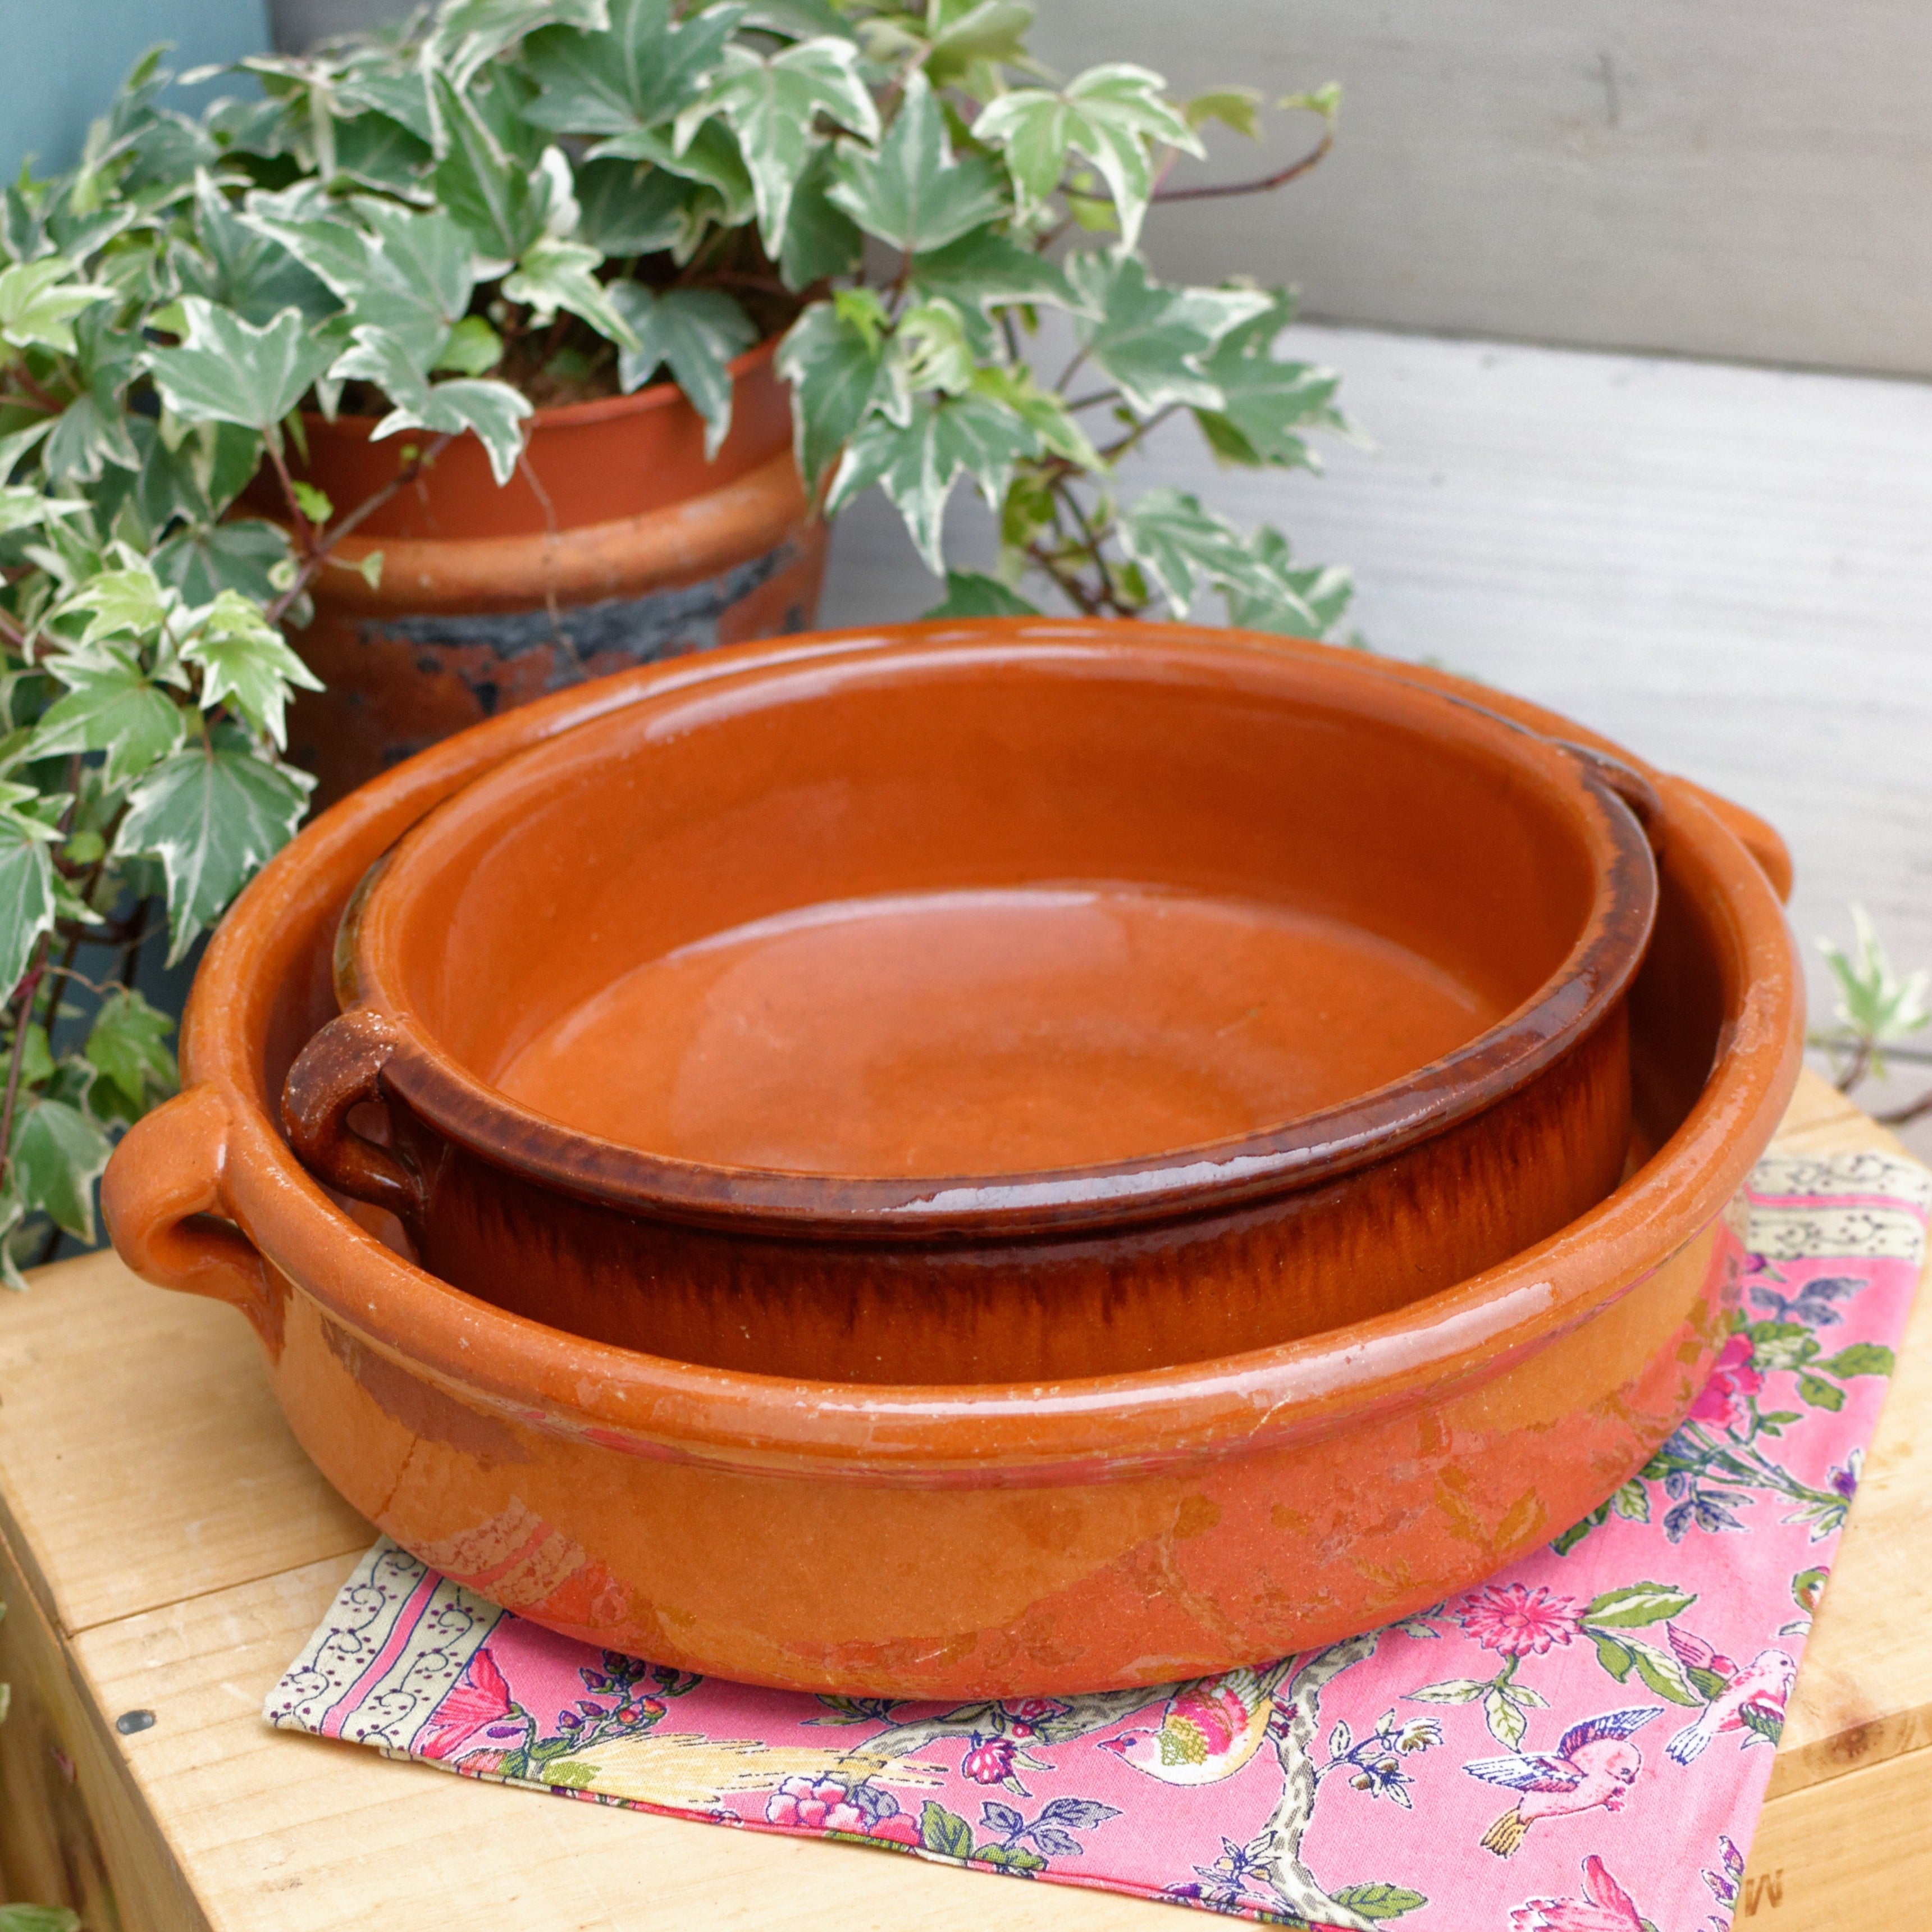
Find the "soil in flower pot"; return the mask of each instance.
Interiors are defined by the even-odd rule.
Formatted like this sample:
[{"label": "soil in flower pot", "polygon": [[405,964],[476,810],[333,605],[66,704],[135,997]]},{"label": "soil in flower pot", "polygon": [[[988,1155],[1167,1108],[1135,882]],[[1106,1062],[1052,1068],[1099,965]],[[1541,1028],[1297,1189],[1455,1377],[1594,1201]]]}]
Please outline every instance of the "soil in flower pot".
[{"label": "soil in flower pot", "polygon": [[[314,620],[292,640],[326,688],[301,694],[290,713],[290,756],[319,778],[318,807],[446,736],[548,692],[665,657],[810,627],[824,568],[826,526],[813,518],[792,458],[790,400],[766,343],[735,362],[732,427],[711,460],[704,458],[704,422],[674,384],[538,411],[518,472],[500,489],[477,438],[465,434],[363,520],[314,584]],[[372,441],[373,417],[305,418],[308,454],[293,473],[325,491],[340,515],[378,493],[411,463],[426,440],[417,431]],[[264,478],[250,493],[253,506],[275,514],[280,496]],[[356,567],[374,551],[382,557],[374,583]]]}]

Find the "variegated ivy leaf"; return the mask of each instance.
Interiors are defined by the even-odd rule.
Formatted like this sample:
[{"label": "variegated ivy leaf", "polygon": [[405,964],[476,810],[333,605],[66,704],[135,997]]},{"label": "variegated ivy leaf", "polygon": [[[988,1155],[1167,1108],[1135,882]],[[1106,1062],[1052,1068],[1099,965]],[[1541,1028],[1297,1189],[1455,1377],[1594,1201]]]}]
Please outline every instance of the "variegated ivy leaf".
[{"label": "variegated ivy leaf", "polygon": [[961,394],[972,386],[976,368],[959,310],[949,301],[936,299],[916,304],[902,313],[895,328],[893,345],[899,364],[899,378],[908,393],[936,388],[950,394]]},{"label": "variegated ivy leaf", "polygon": [[547,326],[560,308],[575,314],[626,351],[638,346],[636,332],[594,272],[603,261],[600,250],[578,242],[545,234],[525,250],[515,269],[501,284],[508,299],[530,305],[536,326]]},{"label": "variegated ivy leaf", "polygon": [[[269,325],[284,309],[295,308],[313,323],[333,312],[339,304],[316,275],[293,255],[283,241],[242,218],[203,169],[195,177],[194,233],[198,247],[178,245],[172,256],[182,294],[196,294],[258,326]],[[340,214],[332,217],[331,226],[339,224]]]},{"label": "variegated ivy leaf", "polygon": [[90,578],[58,608],[56,616],[81,610],[92,614],[78,643],[83,650],[106,639],[130,638],[144,643],[160,632],[179,601],[159,580],[145,560],[119,568],[104,570]]},{"label": "variegated ivy leaf", "polygon": [[321,690],[322,683],[286,644],[280,632],[254,602],[232,591],[224,591],[206,610],[195,614],[179,656],[183,663],[198,666],[202,673],[200,702],[206,711],[224,705],[282,747],[286,745],[285,710],[293,688]]},{"label": "variegated ivy leaf", "polygon": [[1335,371],[1306,363],[1276,361],[1271,351],[1275,338],[1292,319],[1293,302],[1285,292],[1276,291],[1270,311],[1226,333],[1201,366],[1222,396],[1219,410],[1196,410],[1197,420],[1211,448],[1225,460],[1250,465],[1319,468],[1319,459],[1298,432],[1316,428],[1346,432],[1349,425],[1332,403],[1340,378]]},{"label": "variegated ivy leaf", "polygon": [[942,298],[952,302],[964,315],[976,356],[983,364],[996,359],[997,344],[988,311],[1013,304],[1047,304],[1070,310],[1083,310],[1086,303],[1058,266],[1017,242],[996,226],[980,226],[961,236],[944,247],[917,254],[911,266],[909,286],[919,299]]},{"label": "variegated ivy leaf", "polygon": [[922,620],[961,619],[986,616],[1036,616],[1042,614],[1037,608],[1016,594],[998,579],[983,573],[949,570],[946,572],[946,594],[940,603],[920,614]]},{"label": "variegated ivy leaf", "polygon": [[1342,566],[1298,566],[1292,562],[1287,538],[1272,527],[1261,526],[1249,536],[1248,552],[1265,574],[1258,580],[1232,581],[1222,586],[1231,622],[1240,627],[1298,637],[1325,637],[1339,622],[1354,595],[1352,572]]},{"label": "variegated ivy leaf", "polygon": [[289,537],[282,529],[262,519],[238,519],[189,525],[164,542],[153,554],[153,568],[163,582],[179,592],[186,603],[199,607],[213,602],[224,590],[233,590],[266,605],[276,596],[278,579],[292,566]]},{"label": "variegated ivy leaf", "polygon": [[879,137],[879,120],[870,91],[857,70],[858,49],[850,40],[821,36],[800,41],[764,58],[735,43],[726,47],[717,76],[704,97],[681,112],[676,123],[676,148],[682,152],[711,116],[721,116],[735,132],[751,179],[759,226],[768,253],[776,256],[782,250],[794,190],[821,139],[816,128],[820,116],[872,142]]},{"label": "variegated ivy leaf", "polygon": [[14,1124],[10,1155],[12,1184],[28,1210],[44,1212],[58,1226],[83,1242],[92,1244],[95,1237],[94,1190],[112,1152],[112,1144],[104,1129],[83,1108],[64,1100],[30,1093],[22,1096]]},{"label": "variegated ivy leaf", "polygon": [[533,412],[531,403],[503,382],[459,379],[431,384],[404,344],[386,331],[364,326],[356,328],[351,347],[334,364],[332,374],[340,378],[359,377],[380,387],[394,406],[371,430],[371,440],[380,440],[412,428],[454,434],[474,431],[484,445],[496,483],[504,484],[514,470],[522,446],[521,423]]},{"label": "variegated ivy leaf", "polygon": [[1856,940],[1850,956],[1827,938],[1817,942],[1838,986],[1838,1019],[1855,1037],[1876,1044],[1922,1030],[1932,1022],[1932,1004],[1928,991],[1932,976],[1922,970],[1901,977],[1894,968],[1868,910],[1860,904],[1850,908]]},{"label": "variegated ivy leaf", "polygon": [[944,508],[955,482],[962,470],[973,476],[989,506],[998,508],[1017,460],[1039,454],[1039,440],[1030,427],[982,395],[916,398],[903,426],[881,414],[866,417],[850,442],[826,500],[826,514],[876,482],[898,510],[922,558],[936,576],[944,574],[940,539]]},{"label": "variegated ivy leaf", "polygon": [[[8,998],[24,975],[40,938],[52,929],[59,910],[49,846],[56,835],[52,829],[13,809],[0,809],[0,1000]],[[26,788],[8,785],[4,790],[21,794]]]},{"label": "variegated ivy leaf", "polygon": [[0,270],[0,340],[17,350],[35,346],[70,354],[76,347],[71,321],[76,314],[115,292],[110,287],[82,279],[74,262],[58,254],[28,262],[16,262]]},{"label": "variegated ivy leaf", "polygon": [[258,328],[202,298],[190,296],[182,299],[186,339],[178,348],[149,350],[146,360],[165,404],[176,416],[190,421],[220,420],[267,432],[292,410],[332,359],[328,347],[311,335],[299,310],[286,308],[269,325]]},{"label": "variegated ivy leaf", "polygon": [[1204,370],[1204,359],[1229,332],[1270,312],[1274,298],[1258,290],[1170,287],[1151,280],[1142,262],[1134,255],[1087,252],[1073,256],[1066,266],[1069,280],[1086,305],[1088,316],[1078,319],[1078,337],[1087,357],[1114,382],[1128,406],[1144,417],[1172,403],[1214,411],[1223,403],[1220,391]]},{"label": "variegated ivy leaf", "polygon": [[109,994],[96,1012],[82,1052],[101,1080],[88,1096],[97,1109],[131,1120],[178,1084],[178,1068],[166,1041],[175,1024],[169,1015],[154,1008],[136,991],[118,988]]},{"label": "variegated ivy leaf", "polygon": [[584,163],[577,170],[574,186],[580,208],[578,236],[608,257],[640,255],[672,248],[680,241],[690,223],[694,184],[678,175],[644,162],[612,158]]},{"label": "variegated ivy leaf", "polygon": [[463,86],[484,63],[537,29],[556,24],[592,32],[604,29],[610,20],[606,0],[444,0],[438,8],[429,50],[430,59],[448,72],[457,86]]},{"label": "variegated ivy leaf", "polygon": [[360,323],[382,329],[403,342],[412,359],[425,364],[434,358],[469,308],[474,287],[474,251],[466,230],[443,212],[416,212],[374,197],[358,197],[323,215],[306,219],[290,214],[280,197],[251,196],[244,220],[248,226],[278,242],[330,289]]},{"label": "variegated ivy leaf", "polygon": [[[1120,510],[1115,524],[1123,549],[1160,587],[1178,616],[1186,614],[1204,586],[1246,598],[1271,608],[1297,607],[1300,600],[1254,551],[1242,532],[1227,519],[1204,507],[1196,496],[1167,487],[1150,490]],[[1320,628],[1304,605],[1298,612],[1304,634]]]},{"label": "variegated ivy leaf", "polygon": [[54,426],[52,420],[44,418],[0,436],[0,484],[8,482],[24,458],[50,433]]},{"label": "variegated ivy leaf", "polygon": [[180,706],[155,683],[130,648],[108,645],[90,652],[56,653],[46,665],[65,689],[41,716],[28,749],[32,757],[96,751],[106,754],[101,777],[110,787],[134,778],[180,746],[186,729]]},{"label": "variegated ivy leaf", "polygon": [[82,387],[56,421],[43,453],[43,466],[50,478],[59,483],[98,482],[108,466],[131,470],[139,466],[139,455],[128,428],[126,391],[139,370],[142,345],[139,334],[116,327],[112,306],[96,304],[74,318],[73,334]]},{"label": "variegated ivy leaf", "polygon": [[973,132],[979,140],[1004,148],[1008,168],[1024,206],[1042,206],[1058,187],[1070,152],[1084,156],[1108,182],[1118,215],[1124,250],[1134,248],[1152,189],[1151,143],[1159,142],[1198,157],[1205,152],[1187,121],[1161,96],[1163,78],[1144,68],[1126,64],[1110,64],[1088,69],[1060,91],[1034,87],[1016,88],[989,103],[974,122]]},{"label": "variegated ivy leaf", "polygon": [[474,104],[440,74],[434,77],[436,103],[447,143],[430,181],[438,202],[461,226],[484,262],[477,272],[487,276],[495,264],[513,264],[548,229],[554,181],[546,169],[532,172],[505,151]]},{"label": "variegated ivy leaf", "polygon": [[943,87],[964,79],[972,71],[985,65],[1030,66],[1024,40],[1034,16],[1034,8],[1024,0],[931,0],[925,27],[930,40],[924,61],[925,71],[935,86]]},{"label": "variegated ivy leaf", "polygon": [[674,138],[664,129],[644,130],[603,141],[590,152],[590,161],[614,158],[643,160],[708,191],[687,199],[683,229],[672,245],[678,260],[688,260],[710,222],[736,228],[751,220],[755,210],[754,184],[736,134],[723,120],[713,116]]},{"label": "variegated ivy leaf", "polygon": [[819,148],[794,188],[778,263],[782,278],[788,289],[801,292],[820,280],[849,273],[857,268],[862,255],[863,237],[859,227],[830,198],[829,191],[836,180],[836,155],[830,145]]},{"label": "variegated ivy leaf", "polygon": [[674,16],[669,0],[610,0],[607,28],[588,32],[562,26],[547,27],[528,36],[522,50],[522,65],[542,91],[523,110],[526,118],[539,126],[578,136],[610,136],[656,127],[672,119],[718,69],[727,43],[744,9],[736,4],[714,5],[680,23]]},{"label": "variegated ivy leaf", "polygon": [[908,254],[939,249],[1007,212],[1001,168],[988,156],[978,154],[955,159],[940,106],[924,74],[915,69],[906,81],[899,110],[874,153],[852,144],[838,153],[828,198],[867,232]]},{"label": "variegated ivy leaf", "polygon": [[719,290],[673,289],[656,294],[638,282],[628,280],[614,285],[610,297],[632,333],[636,346],[621,350],[619,360],[620,386],[627,394],[649,382],[662,367],[668,366],[674,379],[705,421],[706,458],[714,455],[730,428],[733,385],[728,364],[756,341],[756,328],[739,303]]},{"label": "variegated ivy leaf", "polygon": [[81,500],[52,498],[29,486],[0,485],[0,535],[40,526],[48,517],[70,515],[86,511],[88,506]]},{"label": "variegated ivy leaf", "polygon": [[853,312],[853,304],[834,301],[806,307],[781,344],[776,358],[778,371],[793,386],[795,455],[808,490],[815,491],[826,470],[872,409],[892,399],[883,332]]},{"label": "variegated ivy leaf", "polygon": [[1064,458],[1089,473],[1104,472],[1107,464],[1057,392],[1040,389],[1028,368],[994,364],[978,368],[973,376],[974,388],[1013,412],[1036,432],[1043,452]]},{"label": "variegated ivy leaf", "polygon": [[113,851],[116,857],[152,856],[160,862],[165,884],[170,928],[170,964],[178,962],[201,932],[213,924],[244,884],[289,839],[302,817],[313,779],[286,766],[270,763],[256,753],[244,733],[233,726],[215,726],[205,740],[190,744],[154,767],[133,789]]}]

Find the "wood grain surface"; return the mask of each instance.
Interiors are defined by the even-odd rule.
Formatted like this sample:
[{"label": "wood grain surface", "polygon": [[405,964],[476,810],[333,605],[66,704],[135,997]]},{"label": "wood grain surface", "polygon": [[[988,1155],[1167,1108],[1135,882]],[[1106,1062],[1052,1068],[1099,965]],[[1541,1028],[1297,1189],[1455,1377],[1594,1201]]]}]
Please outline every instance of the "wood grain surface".
[{"label": "wood grain surface", "polygon": [[[0,1630],[0,1671],[15,1683],[15,1712],[0,1733],[0,1882],[13,1897],[47,1896],[57,1882],[110,1928],[106,1893],[125,1931],[320,1932],[386,1914],[388,1923],[681,1932],[691,1927],[992,1932],[1049,1925],[1075,1932],[1174,1924],[1170,1908],[1109,1893],[1010,1885],[862,1848],[796,1840],[533,1796],[264,1726],[262,1696],[312,1630],[372,1532],[320,1483],[269,1399],[250,1332],[230,1311],[150,1290],[104,1256],[58,1264],[0,1306],[0,1588],[11,1610]],[[1849,1932],[1912,1924],[1932,1882],[1932,1647],[1924,1633],[1932,1563],[1932,1297],[1922,1297],[1796,1693],[1737,1922]],[[1816,1152],[1891,1143],[1821,1082],[1806,1079],[1778,1144]],[[116,1719],[151,1711],[154,1724],[122,1734]]]}]

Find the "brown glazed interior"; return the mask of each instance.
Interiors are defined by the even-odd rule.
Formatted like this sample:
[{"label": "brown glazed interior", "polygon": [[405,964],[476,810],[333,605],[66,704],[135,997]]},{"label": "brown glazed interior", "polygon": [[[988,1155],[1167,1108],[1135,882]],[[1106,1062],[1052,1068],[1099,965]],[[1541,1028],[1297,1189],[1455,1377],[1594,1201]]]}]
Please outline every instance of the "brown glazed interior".
[{"label": "brown glazed interior", "polygon": [[[1049,1196],[1057,1227],[1198,1198],[1208,1166],[1223,1186],[1340,1172],[1511,1091],[1605,1018],[1636,969],[1654,916],[1654,869],[1632,814],[1569,756],[1472,706],[1237,641],[1184,645],[1126,628],[1086,646],[899,646],[640,706],[530,754],[465,790],[403,842],[358,911],[342,997],[394,1018],[412,1050],[386,1078],[439,1126],[529,1178],[632,1204],[802,1218],[890,1215],[899,1228],[1011,1228]],[[639,984],[599,1031],[585,1021]]]},{"label": "brown glazed interior", "polygon": [[[274,1130],[275,1097],[302,1046],[335,1013],[330,947],[344,904],[367,866],[437,801],[515,750],[653,693],[706,682],[723,668],[704,659],[567,692],[435,748],[322,817],[266,869],[222,926],[202,968],[183,1030],[184,1094],[134,1128],[110,1165],[103,1203],[117,1246],[147,1279],[230,1301],[256,1327],[277,1395],[302,1443],[355,1507],[445,1573],[554,1629],[663,1662],[796,1689],[928,1698],[1048,1694],[1180,1678],[1317,1646],[1414,1610],[1494,1570],[1596,1507],[1678,1423],[1727,1334],[1737,1251],[1720,1217],[1774,1130],[1797,1073],[1802,1036],[1796,956],[1765,874],[1788,881],[1788,860],[1768,827],[1680,781],[1659,779],[1661,897],[1655,940],[1629,996],[1637,1130],[1633,1171],[1610,1196],[1548,1240],[1424,1300],[1281,1347],[1142,1373],[1041,1385],[861,1387],[710,1370],[574,1336],[460,1293],[395,1253],[315,1184]],[[732,666],[831,658],[874,641],[866,634],[746,647]],[[1540,730],[1584,735],[1513,699],[1486,698]],[[1085,625],[1024,627],[1077,638]],[[1433,676],[1384,663],[1392,680]]]}]

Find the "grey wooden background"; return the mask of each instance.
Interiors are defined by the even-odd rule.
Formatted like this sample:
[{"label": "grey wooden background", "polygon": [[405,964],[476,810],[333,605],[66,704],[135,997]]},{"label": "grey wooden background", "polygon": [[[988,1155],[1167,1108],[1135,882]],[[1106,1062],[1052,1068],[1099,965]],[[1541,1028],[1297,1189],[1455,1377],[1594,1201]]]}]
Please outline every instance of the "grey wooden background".
[{"label": "grey wooden background", "polygon": [[[1341,142],[1321,170],[1268,204],[1228,200],[1169,211],[1149,231],[1156,258],[1174,274],[1206,279],[1238,268],[1302,282],[1311,315],[1404,327],[1920,374],[1932,372],[1932,8],[1919,0],[1042,0],[1036,39],[1046,59],[1070,69],[1100,58],[1138,58],[1189,92],[1234,80],[1282,95],[1335,79],[1345,89]],[[1306,137],[1285,117],[1263,154],[1235,136],[1216,140],[1210,169],[1181,178],[1240,178]]]}]

